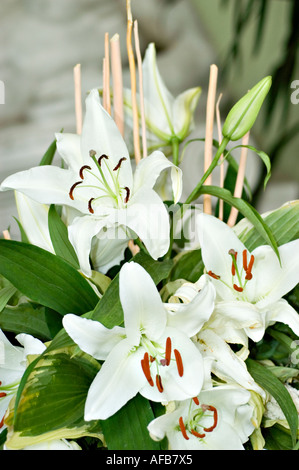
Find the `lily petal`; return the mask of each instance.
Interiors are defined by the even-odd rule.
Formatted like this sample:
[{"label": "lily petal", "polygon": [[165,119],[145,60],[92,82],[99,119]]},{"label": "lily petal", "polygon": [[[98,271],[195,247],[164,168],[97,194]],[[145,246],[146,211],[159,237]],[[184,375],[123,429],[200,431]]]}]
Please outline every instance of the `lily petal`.
[{"label": "lily petal", "polygon": [[[199,235],[200,245],[202,249],[202,257],[207,271],[211,271],[218,276],[224,281],[231,285],[231,269],[232,261],[228,251],[232,249],[237,252],[242,253],[245,247],[241,241],[237,237],[229,226],[215,217],[203,213],[197,215],[196,223]],[[223,283],[217,281],[217,293],[224,299],[234,298],[234,296],[230,289],[226,287]]]},{"label": "lily petal", "polygon": [[154,186],[158,178],[163,170],[170,168],[171,170],[172,187],[174,196],[174,203],[178,202],[181,196],[182,192],[182,170],[169,161],[161,151],[156,151],[147,157],[141,160],[136,168],[134,175],[134,192],[138,191],[141,188],[148,187],[146,188],[152,189]]},{"label": "lily petal", "polygon": [[131,351],[132,345],[126,338],[115,346],[112,350],[96,376],[89,389],[86,401],[84,419],[87,421],[98,419],[104,420],[110,417],[126,404],[129,400],[135,396],[142,387],[146,380],[141,368],[140,362],[144,354],[143,348],[140,348],[133,352]]},{"label": "lily petal", "polygon": [[83,158],[81,151],[81,139],[80,135],[76,134],[64,133],[55,133],[56,140],[57,150],[60,155],[63,159],[69,169],[74,170],[72,171],[77,172],[84,163]]},{"label": "lily petal", "polygon": [[179,138],[184,139],[192,130],[194,126],[194,120],[193,118],[195,109],[197,105],[199,98],[201,94],[201,87],[194,87],[196,88],[189,89],[178,95],[175,100],[173,106],[173,111],[172,115],[174,126],[175,133]]},{"label": "lily petal", "polygon": [[81,139],[81,150],[84,162],[90,161],[89,154],[90,150],[95,150],[99,158],[103,154],[107,155],[113,163],[112,167],[116,166],[121,158],[127,159],[122,162],[121,171],[119,175],[121,185],[132,187],[132,171],[129,153],[127,147],[123,138],[117,127],[116,123],[106,111],[101,104],[99,94],[97,89],[92,89],[86,99],[86,113],[82,130]]},{"label": "lily petal", "polygon": [[141,333],[145,334],[150,340],[155,340],[159,339],[166,326],[166,312],[162,302],[161,298],[152,278],[139,264],[132,261],[132,262],[124,264],[119,274],[120,298],[124,313],[124,321],[127,337],[132,345],[139,345]]},{"label": "lily petal", "polygon": [[70,314],[68,314],[63,317],[63,325],[67,333],[80,348],[83,351],[91,355],[98,360],[105,360],[114,346],[115,346],[124,338],[125,334],[124,328],[116,326],[111,329],[104,327],[100,322]]},{"label": "lily petal", "polygon": [[[261,246],[255,249],[252,253],[255,257],[253,274],[253,278],[248,285],[248,292],[254,292],[254,300],[260,309],[278,300],[293,289],[299,283],[299,238],[279,247],[279,251],[281,262],[281,267],[276,255],[269,246]],[[249,284],[254,281],[252,285]]]},{"label": "lily petal", "polygon": [[118,215],[120,224],[127,226],[138,235],[145,245],[150,255],[155,259],[157,259],[165,254],[168,249],[170,241],[169,235],[170,231],[169,216],[164,204],[155,191],[145,188],[141,188],[131,199],[125,211],[119,211]]},{"label": "lily petal", "polygon": [[[204,324],[208,321],[213,311],[216,294],[214,286],[211,282],[207,281],[203,287],[189,303],[185,304],[177,303],[169,304],[165,304],[168,310],[168,325],[177,328],[181,331],[185,332],[190,338],[199,332]],[[175,293],[175,296],[184,296],[184,285]]]},{"label": "lily petal", "polygon": [[289,326],[294,333],[299,337],[299,316],[297,311],[284,299],[280,299],[280,300],[271,305],[267,309],[267,316],[266,314],[267,322],[267,326],[272,324],[276,322],[280,322],[284,324]]}]

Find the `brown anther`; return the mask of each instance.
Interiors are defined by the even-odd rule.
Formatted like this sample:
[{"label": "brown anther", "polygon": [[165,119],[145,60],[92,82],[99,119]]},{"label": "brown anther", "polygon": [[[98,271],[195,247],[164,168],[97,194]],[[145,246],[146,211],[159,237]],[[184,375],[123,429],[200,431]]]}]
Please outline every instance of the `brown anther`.
[{"label": "brown anther", "polygon": [[98,158],[98,163],[100,167],[101,165],[102,158],[103,159],[108,159],[109,157],[107,155],[103,154]]},{"label": "brown anther", "polygon": [[143,372],[148,382],[151,386],[154,386],[154,384],[153,380],[151,376],[149,362],[149,356],[147,352],[145,352],[144,357],[141,361],[141,364]]},{"label": "brown anther", "polygon": [[184,369],[182,359],[180,352],[176,349],[174,349],[174,351],[177,367],[178,373],[180,377],[182,377],[184,372]]},{"label": "brown anther", "polygon": [[117,165],[116,165],[114,169],[113,167],[113,171],[116,171],[120,168],[123,161],[127,160],[126,157],[122,157],[119,161]]},{"label": "brown anther", "polygon": [[91,170],[91,167],[89,165],[85,165],[81,167],[79,173],[80,178],[83,180],[84,179],[83,172],[86,168],[87,169]]},{"label": "brown anther", "polygon": [[74,200],[73,192],[76,187],[83,182],[81,181],[74,183],[70,189],[69,193],[69,197],[73,200]]},{"label": "brown anther", "polygon": [[166,365],[169,366],[171,358],[171,350],[172,346],[171,339],[170,337],[167,337],[166,342],[165,353],[165,357]]},{"label": "brown anther", "polygon": [[3,392],[0,392],[0,398],[2,398],[8,395],[6,394],[8,393]]},{"label": "brown anther", "polygon": [[253,274],[248,271],[246,274],[245,279],[246,280],[251,280],[253,276],[251,275]]},{"label": "brown anther", "polygon": [[246,271],[247,274],[248,272],[251,273],[254,262],[254,255],[251,255],[250,261],[249,262],[248,267]]},{"label": "brown anther", "polygon": [[247,263],[247,250],[245,249],[242,254],[243,254],[243,267],[245,272],[246,272],[248,268]]},{"label": "brown anther", "polygon": [[203,433],[199,433],[196,431],[192,429],[191,432],[194,436],[200,438],[204,438],[205,436],[205,434]]},{"label": "brown anther", "polygon": [[156,359],[156,358],[150,355],[149,359],[151,363],[155,361]]},{"label": "brown anther", "polygon": [[199,399],[196,397],[191,398],[193,399],[194,403],[198,406],[199,406]]},{"label": "brown anther", "polygon": [[163,388],[161,376],[158,374],[156,374],[156,384],[159,391],[161,394],[164,390],[164,388]]},{"label": "brown anther", "polygon": [[88,208],[89,212],[93,214],[94,212],[93,207],[92,209],[91,204],[94,199],[95,198],[91,198],[88,202]]},{"label": "brown anther", "polygon": [[213,412],[213,416],[214,422],[212,426],[208,428],[204,428],[204,431],[208,432],[212,432],[215,428],[217,426],[218,420],[218,414],[217,409],[213,406],[209,405],[208,407],[207,405],[207,410],[209,410]]},{"label": "brown anther", "polygon": [[179,419],[179,423],[180,429],[182,433],[184,438],[187,440],[189,440],[189,438],[186,432],[186,430],[183,419],[181,416]]},{"label": "brown anther", "polygon": [[126,196],[124,202],[127,203],[128,203],[130,196],[130,189],[128,187],[124,187],[124,188],[126,191]]},{"label": "brown anther", "polygon": [[243,288],[238,286],[235,284],[233,284],[233,288],[238,292],[243,292]]},{"label": "brown anther", "polygon": [[0,430],[3,426],[4,424],[4,421],[5,415],[4,415],[0,422]]},{"label": "brown anther", "polygon": [[211,271],[210,270],[207,274],[211,277],[217,280],[220,279],[220,276],[217,275]]}]

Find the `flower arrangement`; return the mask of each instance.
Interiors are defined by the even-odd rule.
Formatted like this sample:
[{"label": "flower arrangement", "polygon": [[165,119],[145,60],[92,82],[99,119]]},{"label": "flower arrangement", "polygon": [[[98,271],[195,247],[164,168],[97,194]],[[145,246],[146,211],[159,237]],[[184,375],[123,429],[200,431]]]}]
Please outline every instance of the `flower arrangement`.
[{"label": "flower arrangement", "polygon": [[[298,202],[292,201],[266,215],[260,215],[250,203],[250,189],[245,176],[247,151],[254,150],[266,167],[265,187],[271,175],[271,160],[265,153],[249,145],[250,132],[271,86],[271,77],[264,77],[232,107],[221,128],[216,97],[218,68],[211,65],[206,118],[206,134],[194,140],[205,144],[205,169],[189,196],[182,202],[182,170],[180,166],[194,122],[194,114],[201,92],[200,87],[185,91],[175,98],[169,92],[157,68],[155,45],[150,43],[142,63],[139,46],[137,21],[133,21],[128,1],[127,46],[132,87],[126,90],[122,84],[119,36],[106,37],[102,86],[87,91],[85,116],[82,124],[80,65],[74,67],[77,134],[58,132],[37,167],[8,176],[1,184],[1,191],[13,190],[16,198],[21,241],[12,240],[8,230],[0,241],[0,444],[4,450],[29,449],[107,450],[284,450],[298,448],[298,359],[296,353],[299,335],[298,296],[299,265]],[[212,172],[217,166],[221,168],[219,185],[211,185]],[[213,128],[216,113],[220,139],[214,141]],[[240,163],[232,156],[238,147],[242,151]],[[56,152],[61,160],[60,166],[53,163]],[[132,45],[133,30],[135,35],[135,54]],[[224,204],[232,209],[225,216]],[[230,143],[242,141],[229,150]],[[202,195],[203,205],[197,202]]]}]

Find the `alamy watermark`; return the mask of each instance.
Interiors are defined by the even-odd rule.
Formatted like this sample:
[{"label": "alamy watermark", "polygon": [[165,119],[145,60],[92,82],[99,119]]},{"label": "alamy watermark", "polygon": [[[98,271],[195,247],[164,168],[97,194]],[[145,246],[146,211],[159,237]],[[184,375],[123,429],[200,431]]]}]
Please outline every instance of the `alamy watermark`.
[{"label": "alamy watermark", "polygon": [[293,88],[294,90],[291,94],[291,103],[295,105],[299,104],[299,80],[293,80],[290,86],[292,90]]}]

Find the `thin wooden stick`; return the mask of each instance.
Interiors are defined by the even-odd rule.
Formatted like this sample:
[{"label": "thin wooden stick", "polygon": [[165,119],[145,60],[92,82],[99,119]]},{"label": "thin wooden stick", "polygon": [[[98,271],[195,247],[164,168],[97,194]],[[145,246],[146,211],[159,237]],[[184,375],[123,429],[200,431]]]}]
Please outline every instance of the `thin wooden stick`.
[{"label": "thin wooden stick", "polygon": [[9,240],[11,240],[11,238],[10,234],[8,230],[4,230],[3,233],[2,231],[4,239]]},{"label": "thin wooden stick", "polygon": [[122,136],[124,136],[124,120],[123,97],[123,89],[122,66],[121,59],[120,44],[119,35],[115,34],[110,40],[111,52],[111,69],[112,73],[113,93],[113,99],[114,119]]},{"label": "thin wooden stick", "polygon": [[143,158],[147,157],[147,149],[146,126],[145,115],[144,104],[143,81],[142,63],[142,59],[140,50],[140,46],[138,30],[138,23],[136,19],[134,22],[134,29],[135,47],[137,60],[139,80],[139,86],[140,108],[141,120],[142,134],[142,138]]},{"label": "thin wooden stick", "polygon": [[[221,124],[220,111],[219,109],[221,100],[223,96],[221,92],[217,101],[216,106],[216,116],[218,132],[218,137],[219,145],[221,144],[222,138],[222,131]],[[223,157],[223,153],[220,158],[220,180],[219,184],[220,188],[224,188],[224,170]],[[223,221],[223,215],[224,201],[221,199],[219,199],[219,213],[218,218]]]},{"label": "thin wooden stick", "polygon": [[[204,172],[208,169],[212,161],[213,155],[213,140],[214,118],[215,110],[216,92],[217,86],[218,68],[214,64],[210,66],[210,74],[208,94],[207,102],[206,119],[205,149],[204,160]],[[212,214],[212,201],[210,195],[204,195],[204,205],[203,209],[205,213]],[[205,182],[206,185],[210,185],[212,182],[212,175],[210,175]]]},{"label": "thin wooden stick", "polygon": [[105,52],[105,57],[103,61],[103,101],[104,107],[109,114],[111,114],[111,108],[110,87],[110,63],[109,42],[109,33],[105,32],[105,40],[104,44]]},{"label": "thin wooden stick", "polygon": [[75,100],[75,105],[76,125],[76,132],[80,135],[82,131],[82,101],[81,80],[81,64],[77,64],[74,68],[73,70],[74,74],[74,78]]},{"label": "thin wooden stick", "polygon": [[[238,172],[234,192],[234,196],[240,198],[242,194],[243,187],[245,175],[246,163],[248,152],[248,147],[242,147],[240,160]],[[231,227],[235,225],[237,218],[238,214],[238,210],[234,207],[232,207],[227,223]],[[245,134],[242,140],[242,145],[247,146],[249,142],[250,131],[246,134]]]},{"label": "thin wooden stick", "polygon": [[138,164],[141,158],[140,146],[139,131],[139,120],[137,103],[136,94],[136,71],[134,54],[132,46],[132,33],[133,23],[131,9],[130,0],[127,0],[127,42],[126,40],[129,64],[131,83],[132,106],[133,118],[133,131],[134,151],[136,164]]}]

